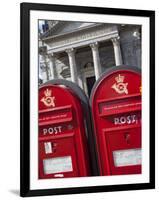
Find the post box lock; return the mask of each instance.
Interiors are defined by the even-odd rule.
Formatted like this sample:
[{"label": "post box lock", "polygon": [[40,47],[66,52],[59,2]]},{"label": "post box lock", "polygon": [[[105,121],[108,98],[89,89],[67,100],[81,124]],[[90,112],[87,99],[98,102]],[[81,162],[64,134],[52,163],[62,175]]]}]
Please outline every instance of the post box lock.
[{"label": "post box lock", "polygon": [[125,134],[124,132],[124,137],[126,141],[127,144],[130,144],[130,135],[127,131]]}]

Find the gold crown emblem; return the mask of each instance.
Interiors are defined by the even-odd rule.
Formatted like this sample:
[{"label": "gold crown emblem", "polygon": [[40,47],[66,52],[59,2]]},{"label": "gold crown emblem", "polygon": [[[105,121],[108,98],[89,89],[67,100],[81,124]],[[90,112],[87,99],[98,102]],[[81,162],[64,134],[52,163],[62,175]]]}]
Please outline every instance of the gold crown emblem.
[{"label": "gold crown emblem", "polygon": [[124,81],[124,76],[122,76],[119,74],[115,79],[117,83],[123,83]]},{"label": "gold crown emblem", "polygon": [[127,89],[128,83],[124,83],[124,81],[125,77],[120,75],[120,73],[116,78],[115,76],[116,83],[113,84],[112,87],[118,94],[125,94],[123,93],[128,94],[128,87]]},{"label": "gold crown emblem", "polygon": [[52,90],[50,90],[47,88],[44,92],[45,97],[42,97],[41,102],[42,102],[46,105],[44,106],[51,107],[49,106],[55,107],[55,96],[51,96],[52,94]]},{"label": "gold crown emblem", "polygon": [[44,92],[44,93],[46,97],[50,97],[52,92],[52,91],[47,88]]}]

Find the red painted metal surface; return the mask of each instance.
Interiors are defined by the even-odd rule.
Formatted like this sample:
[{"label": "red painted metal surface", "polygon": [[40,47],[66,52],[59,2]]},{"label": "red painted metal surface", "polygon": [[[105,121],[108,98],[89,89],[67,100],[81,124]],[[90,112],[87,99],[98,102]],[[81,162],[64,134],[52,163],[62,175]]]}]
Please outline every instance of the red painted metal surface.
[{"label": "red painted metal surface", "polygon": [[81,103],[79,99],[71,90],[66,87],[58,85],[50,85],[52,84],[43,86],[39,90],[39,178],[55,178],[74,177],[89,176],[90,174],[89,160],[88,156],[87,143],[86,132],[84,124],[83,110]]},{"label": "red painted metal surface", "polygon": [[116,68],[101,79],[93,90],[91,97],[92,100],[91,103],[94,127],[97,144],[97,148],[99,161],[100,175],[109,175],[132,174],[136,174],[141,173],[141,74],[135,71],[131,70],[124,68],[119,70]]}]

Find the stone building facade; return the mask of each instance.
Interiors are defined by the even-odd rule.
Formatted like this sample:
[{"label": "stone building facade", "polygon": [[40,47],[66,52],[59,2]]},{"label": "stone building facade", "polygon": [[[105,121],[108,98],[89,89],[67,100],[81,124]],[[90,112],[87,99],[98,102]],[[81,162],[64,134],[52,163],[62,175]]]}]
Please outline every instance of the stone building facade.
[{"label": "stone building facade", "polygon": [[58,78],[70,80],[78,84],[85,92],[89,96],[94,83],[107,68],[124,64],[125,65],[135,66],[141,68],[141,26],[131,25],[119,25],[115,24],[95,23],[74,22],[64,21],[47,21],[49,29],[45,32],[39,35],[39,83],[42,83],[52,79]]}]

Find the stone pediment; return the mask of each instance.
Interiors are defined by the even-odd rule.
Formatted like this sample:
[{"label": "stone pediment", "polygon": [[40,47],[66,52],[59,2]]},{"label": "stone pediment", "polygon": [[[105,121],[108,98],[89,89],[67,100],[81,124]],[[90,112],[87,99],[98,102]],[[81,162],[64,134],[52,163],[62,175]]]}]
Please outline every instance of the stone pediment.
[{"label": "stone pediment", "polygon": [[118,25],[99,23],[79,22],[61,21],[57,23],[46,33],[43,36],[42,40],[47,47],[47,54],[63,52],[70,48],[79,48],[87,46],[93,43],[98,42],[109,40],[114,37],[118,37]]},{"label": "stone pediment", "polygon": [[46,32],[42,35],[42,39],[43,39],[56,36],[61,35],[68,34],[66,33],[71,33],[75,31],[77,31],[81,29],[93,26],[98,23],[81,22],[77,22],[63,21],[58,21],[58,23],[57,23],[53,26]]}]

